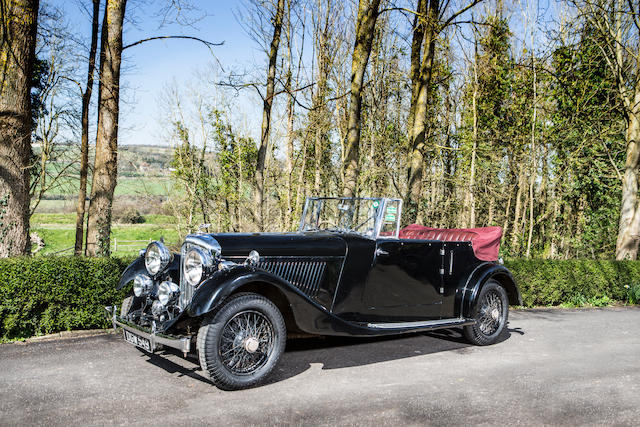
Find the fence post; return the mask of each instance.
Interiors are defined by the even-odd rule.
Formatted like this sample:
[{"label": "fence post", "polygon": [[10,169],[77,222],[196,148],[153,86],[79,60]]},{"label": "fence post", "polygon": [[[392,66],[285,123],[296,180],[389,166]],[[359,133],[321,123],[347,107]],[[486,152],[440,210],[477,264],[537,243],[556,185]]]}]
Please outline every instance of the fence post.
[{"label": "fence post", "polygon": [[114,238],[114,252],[117,252],[117,240],[118,239]]}]

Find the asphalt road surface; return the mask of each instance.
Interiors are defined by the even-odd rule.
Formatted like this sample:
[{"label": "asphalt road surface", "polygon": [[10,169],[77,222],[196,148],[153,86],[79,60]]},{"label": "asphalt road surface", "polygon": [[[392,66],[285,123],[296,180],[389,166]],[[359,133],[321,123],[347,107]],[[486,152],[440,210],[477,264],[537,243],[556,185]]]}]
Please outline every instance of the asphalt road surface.
[{"label": "asphalt road surface", "polygon": [[123,342],[119,334],[27,344],[0,344],[0,425],[152,425],[277,425],[284,424],[307,425],[404,425],[533,424],[594,425],[601,424],[640,425],[640,308],[612,308],[608,309],[512,311],[508,339],[490,347],[477,347],[466,344],[456,330],[383,339],[309,339],[289,340],[287,350],[269,384],[253,389],[227,393],[213,387],[203,376],[194,356],[184,359],[177,353],[167,352],[151,356]]}]

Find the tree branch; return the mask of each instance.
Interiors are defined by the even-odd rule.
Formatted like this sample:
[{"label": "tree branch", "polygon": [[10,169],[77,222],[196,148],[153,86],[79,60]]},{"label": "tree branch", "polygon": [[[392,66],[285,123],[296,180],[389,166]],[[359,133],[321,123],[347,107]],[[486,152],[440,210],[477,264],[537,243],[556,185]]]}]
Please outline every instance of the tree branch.
[{"label": "tree branch", "polygon": [[224,41],[217,43],[210,42],[206,40],[197,37],[191,36],[170,35],[168,36],[158,36],[142,39],[135,42],[127,45],[123,47],[123,51],[127,49],[141,44],[149,41],[167,39],[181,39],[194,40],[199,42],[203,44],[209,48],[213,52],[211,49],[214,46],[222,46],[224,43]]}]

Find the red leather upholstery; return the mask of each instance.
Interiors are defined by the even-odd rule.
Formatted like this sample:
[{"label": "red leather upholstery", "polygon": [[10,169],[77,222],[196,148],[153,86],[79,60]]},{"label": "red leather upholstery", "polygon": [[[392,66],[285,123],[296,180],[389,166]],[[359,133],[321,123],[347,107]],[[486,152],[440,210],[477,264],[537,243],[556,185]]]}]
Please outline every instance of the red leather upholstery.
[{"label": "red leather upholstery", "polygon": [[400,230],[399,235],[399,239],[415,239],[434,240],[450,242],[471,242],[474,253],[478,259],[488,261],[496,261],[498,257],[500,241],[502,236],[502,231],[501,227],[487,227],[468,229],[440,229],[427,227],[416,224],[412,224]]},{"label": "red leather upholstery", "polygon": [[428,240],[451,241],[455,242],[466,241],[471,241],[479,235],[475,232],[458,229],[445,229],[411,230],[402,229],[399,234],[399,238],[404,239],[423,239]]}]

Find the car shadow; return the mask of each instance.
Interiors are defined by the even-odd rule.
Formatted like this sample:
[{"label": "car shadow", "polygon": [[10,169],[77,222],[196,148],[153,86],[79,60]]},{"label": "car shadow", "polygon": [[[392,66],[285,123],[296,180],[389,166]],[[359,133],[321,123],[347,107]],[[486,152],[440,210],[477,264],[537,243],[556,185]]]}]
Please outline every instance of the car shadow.
[{"label": "car shadow", "polygon": [[[461,329],[443,329],[434,331],[384,337],[363,338],[351,337],[327,337],[323,336],[288,339],[285,352],[276,368],[264,384],[273,384],[299,375],[306,371],[314,364],[321,364],[323,369],[336,369],[360,366],[444,352],[466,353],[473,345],[468,343],[464,337]],[[197,354],[190,353],[186,360],[178,350],[166,348],[155,354],[144,353],[148,362],[170,373],[191,378],[210,383],[200,368]],[[508,328],[501,338],[499,343],[509,339],[512,333],[525,335],[521,328]]]}]

